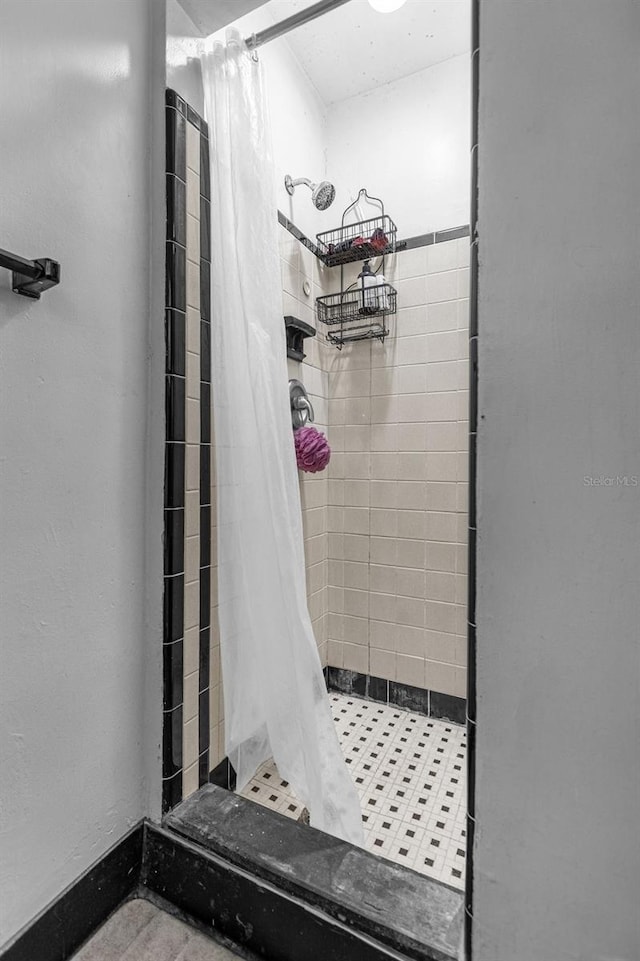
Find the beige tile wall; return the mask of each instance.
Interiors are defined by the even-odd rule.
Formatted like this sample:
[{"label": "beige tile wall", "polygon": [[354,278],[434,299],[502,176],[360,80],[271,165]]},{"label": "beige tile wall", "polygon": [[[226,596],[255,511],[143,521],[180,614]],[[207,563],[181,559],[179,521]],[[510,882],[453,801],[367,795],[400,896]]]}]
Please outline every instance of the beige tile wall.
[{"label": "beige tile wall", "polygon": [[[398,291],[399,314],[391,320],[391,333],[384,344],[361,342],[329,353],[326,359],[329,382],[329,438],[334,452],[328,474],[328,664],[463,697],[466,693],[466,589],[468,346],[468,238],[411,250],[386,259],[386,275]],[[338,268],[326,281],[328,291],[340,289]],[[358,264],[345,269],[346,283],[354,279],[362,267]]]}]

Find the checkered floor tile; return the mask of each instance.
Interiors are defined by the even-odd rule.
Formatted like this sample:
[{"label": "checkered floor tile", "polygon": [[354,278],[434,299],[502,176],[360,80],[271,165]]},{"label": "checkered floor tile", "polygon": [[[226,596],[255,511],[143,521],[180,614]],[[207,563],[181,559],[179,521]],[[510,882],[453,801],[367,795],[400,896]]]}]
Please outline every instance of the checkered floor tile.
[{"label": "checkered floor tile", "polygon": [[[426,717],[389,705],[331,692],[329,696],[337,731],[345,758],[360,794],[366,846],[368,850],[460,889],[464,887],[466,840],[466,729],[461,725]],[[241,794],[288,817],[299,819],[303,810],[286,781],[281,779],[273,762],[266,762]]]}]

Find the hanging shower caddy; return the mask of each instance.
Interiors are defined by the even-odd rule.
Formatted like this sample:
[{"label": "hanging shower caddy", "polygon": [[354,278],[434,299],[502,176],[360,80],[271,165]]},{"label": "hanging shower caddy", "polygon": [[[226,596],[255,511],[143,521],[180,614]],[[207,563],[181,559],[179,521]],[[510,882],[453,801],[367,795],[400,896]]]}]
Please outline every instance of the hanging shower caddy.
[{"label": "hanging shower caddy", "polygon": [[[340,266],[340,292],[316,298],[318,320],[328,327],[327,340],[340,349],[345,343],[368,339],[384,340],[388,333],[386,318],[397,312],[397,292],[390,283],[372,281],[373,272],[365,265],[357,282],[344,289],[344,264],[382,257],[382,263],[376,273],[384,277],[385,256],[395,252],[397,229],[390,217],[385,214],[383,201],[369,195],[365,188],[361,188],[355,201],[342,213],[342,227],[316,235],[321,259],[329,267]],[[379,216],[345,223],[350,213],[357,209],[362,219],[361,200],[379,208]]]}]

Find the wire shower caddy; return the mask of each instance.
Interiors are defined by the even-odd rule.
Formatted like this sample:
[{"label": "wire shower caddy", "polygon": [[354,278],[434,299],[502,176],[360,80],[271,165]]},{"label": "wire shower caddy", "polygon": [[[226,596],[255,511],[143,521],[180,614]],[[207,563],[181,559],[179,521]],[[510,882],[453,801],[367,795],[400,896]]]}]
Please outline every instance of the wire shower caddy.
[{"label": "wire shower caddy", "polygon": [[[385,213],[383,200],[368,195],[366,188],[361,188],[355,201],[343,211],[341,227],[316,235],[321,258],[328,267],[340,266],[340,292],[316,298],[318,321],[329,327],[325,338],[340,349],[345,343],[369,339],[384,340],[388,334],[387,317],[397,312],[397,292],[390,283],[377,284],[365,288],[357,283],[344,288],[344,264],[381,257],[383,262],[377,272],[384,271],[385,256],[395,252],[397,229],[390,217]],[[380,215],[348,224],[344,221],[355,208],[363,217],[359,205],[362,199],[380,208]]]}]

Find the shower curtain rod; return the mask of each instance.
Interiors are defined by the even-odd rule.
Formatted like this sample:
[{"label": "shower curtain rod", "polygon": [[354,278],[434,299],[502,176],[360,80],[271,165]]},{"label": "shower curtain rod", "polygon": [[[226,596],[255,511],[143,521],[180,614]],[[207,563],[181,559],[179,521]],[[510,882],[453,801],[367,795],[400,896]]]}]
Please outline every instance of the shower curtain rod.
[{"label": "shower curtain rod", "polygon": [[256,33],[249,37],[245,41],[249,49],[254,49],[282,36],[298,27],[314,20],[350,1],[351,0],[322,0],[312,6],[274,25]]}]

